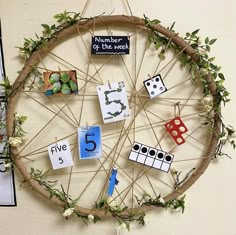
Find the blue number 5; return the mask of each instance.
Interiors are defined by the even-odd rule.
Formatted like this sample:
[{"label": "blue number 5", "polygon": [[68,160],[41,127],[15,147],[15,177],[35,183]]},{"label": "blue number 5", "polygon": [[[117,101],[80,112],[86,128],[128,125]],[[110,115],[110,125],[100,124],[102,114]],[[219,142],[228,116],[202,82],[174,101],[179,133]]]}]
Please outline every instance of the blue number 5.
[{"label": "blue number 5", "polygon": [[91,152],[95,150],[97,146],[95,141],[91,140],[89,140],[90,135],[91,136],[94,136],[94,134],[85,134],[85,140],[86,144],[92,144],[92,147],[90,148],[85,148],[86,151]]}]

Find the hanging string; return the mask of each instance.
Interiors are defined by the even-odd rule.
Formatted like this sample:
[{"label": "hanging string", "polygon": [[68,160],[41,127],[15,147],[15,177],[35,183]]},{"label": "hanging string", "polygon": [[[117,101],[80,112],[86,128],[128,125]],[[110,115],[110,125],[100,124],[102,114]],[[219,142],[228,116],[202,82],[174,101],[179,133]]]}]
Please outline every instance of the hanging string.
[{"label": "hanging string", "polygon": [[84,16],[86,10],[90,2],[90,0],[87,0],[81,12],[81,16]]},{"label": "hanging string", "polygon": [[133,16],[133,14],[129,3],[128,0],[126,0],[126,3],[129,9],[131,16]]}]

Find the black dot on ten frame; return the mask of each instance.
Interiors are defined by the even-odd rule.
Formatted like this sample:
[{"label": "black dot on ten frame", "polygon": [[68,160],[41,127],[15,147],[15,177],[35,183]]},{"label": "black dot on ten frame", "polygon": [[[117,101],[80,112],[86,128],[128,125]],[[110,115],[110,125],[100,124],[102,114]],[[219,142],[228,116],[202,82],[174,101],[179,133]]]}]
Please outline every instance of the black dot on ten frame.
[{"label": "black dot on ten frame", "polygon": [[137,144],[135,144],[133,148],[136,152],[137,151],[139,150],[139,145]]},{"label": "black dot on ten frame", "polygon": [[156,152],[155,150],[150,150],[149,153],[150,156],[155,156]]},{"label": "black dot on ten frame", "polygon": [[166,155],[165,158],[166,161],[169,162],[173,159],[172,158],[170,155]]},{"label": "black dot on ten frame", "polygon": [[147,153],[147,149],[148,151],[147,147],[142,147],[141,151],[143,152],[141,153]]},{"label": "black dot on ten frame", "polygon": [[162,159],[164,156],[164,154],[162,153],[158,153],[157,157],[160,159]]}]

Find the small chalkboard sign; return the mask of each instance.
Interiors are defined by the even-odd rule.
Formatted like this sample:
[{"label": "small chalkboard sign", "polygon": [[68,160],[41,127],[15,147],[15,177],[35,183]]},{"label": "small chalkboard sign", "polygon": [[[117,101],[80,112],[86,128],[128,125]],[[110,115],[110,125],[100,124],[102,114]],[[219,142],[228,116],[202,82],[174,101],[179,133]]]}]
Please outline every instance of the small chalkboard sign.
[{"label": "small chalkboard sign", "polygon": [[130,41],[130,37],[128,36],[94,36],[92,37],[91,54],[99,55],[103,55],[122,54],[129,54]]}]

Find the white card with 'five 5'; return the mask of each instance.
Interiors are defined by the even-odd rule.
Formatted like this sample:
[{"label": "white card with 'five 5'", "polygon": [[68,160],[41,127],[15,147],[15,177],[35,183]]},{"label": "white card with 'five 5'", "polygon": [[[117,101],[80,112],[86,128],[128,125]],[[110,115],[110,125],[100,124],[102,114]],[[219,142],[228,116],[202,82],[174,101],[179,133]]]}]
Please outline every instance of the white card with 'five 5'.
[{"label": "white card with 'five 5'", "polygon": [[72,157],[70,148],[69,143],[67,140],[63,140],[48,146],[48,151],[52,166],[54,170],[57,169],[73,166],[74,165]]}]

